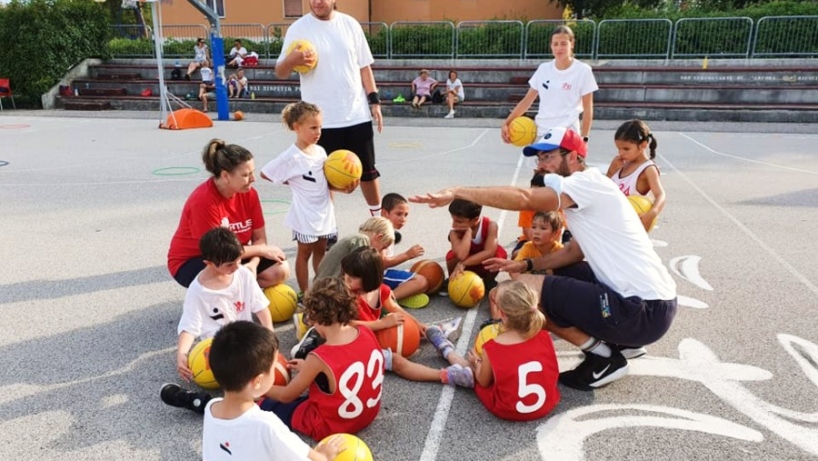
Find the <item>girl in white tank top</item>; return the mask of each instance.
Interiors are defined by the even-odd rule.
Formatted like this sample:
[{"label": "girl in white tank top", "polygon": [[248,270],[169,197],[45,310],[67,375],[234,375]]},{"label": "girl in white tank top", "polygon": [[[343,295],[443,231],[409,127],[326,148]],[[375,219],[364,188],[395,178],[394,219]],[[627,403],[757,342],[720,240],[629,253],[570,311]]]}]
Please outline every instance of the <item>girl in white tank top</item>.
[{"label": "girl in white tank top", "polygon": [[650,131],[647,125],[641,120],[630,120],[619,127],[615,134],[615,143],[619,153],[611,162],[607,174],[617,185],[626,196],[643,196],[652,197],[653,205],[651,210],[639,216],[646,229],[650,229],[652,223],[665,207],[666,196],[659,178],[659,169],[653,160],[656,154],[657,141]]}]

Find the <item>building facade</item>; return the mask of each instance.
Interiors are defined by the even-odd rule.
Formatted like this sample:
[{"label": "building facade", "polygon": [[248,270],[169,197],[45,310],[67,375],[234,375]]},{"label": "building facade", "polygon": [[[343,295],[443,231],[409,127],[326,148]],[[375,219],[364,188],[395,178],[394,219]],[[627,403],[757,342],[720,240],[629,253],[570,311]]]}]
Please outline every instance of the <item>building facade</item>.
[{"label": "building facade", "polygon": [[[339,11],[349,14],[362,23],[371,22],[390,24],[399,21],[440,21],[444,20],[453,22],[507,19],[523,20],[560,19],[562,15],[562,8],[546,0],[515,0],[509,3],[499,0],[338,0],[336,5]],[[303,15],[309,13],[309,0],[202,0],[220,14],[222,24],[253,24],[292,23]],[[173,0],[162,4],[162,21],[167,26],[185,24],[200,24],[206,26],[207,22],[199,11],[189,4],[189,0]]]}]

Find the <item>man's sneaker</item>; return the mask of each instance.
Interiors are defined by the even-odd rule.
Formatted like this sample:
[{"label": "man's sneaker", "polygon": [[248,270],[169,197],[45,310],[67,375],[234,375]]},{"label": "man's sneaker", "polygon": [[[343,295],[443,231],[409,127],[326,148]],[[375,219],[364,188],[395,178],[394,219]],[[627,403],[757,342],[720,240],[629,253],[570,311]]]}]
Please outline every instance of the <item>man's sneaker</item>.
[{"label": "man's sneaker", "polygon": [[167,405],[180,408],[185,408],[200,414],[203,414],[206,405],[212,397],[208,393],[188,391],[175,384],[168,383],[163,385],[160,391],[160,398]]},{"label": "man's sneaker", "polygon": [[480,331],[484,328],[491,325],[495,324],[499,324],[503,322],[502,321],[501,319],[495,319],[489,318],[481,323],[479,326],[478,331]]},{"label": "man's sneaker", "polygon": [[448,340],[454,342],[459,338],[462,329],[463,321],[463,317],[461,316],[450,320],[442,322],[441,324],[437,325],[442,332],[444,337]]},{"label": "man's sneaker", "polygon": [[623,346],[618,346],[613,346],[618,349],[625,359],[629,360],[641,357],[647,354],[647,350],[645,347],[631,348]]},{"label": "man's sneaker", "polygon": [[394,243],[395,245],[399,244],[402,240],[402,234],[398,231],[394,231],[394,235],[395,235],[394,239]]},{"label": "man's sneaker", "polygon": [[438,292],[438,295],[448,297],[448,289],[449,279],[447,278],[448,279],[444,279]]},{"label": "man's sneaker", "polygon": [[559,378],[559,382],[564,385],[571,388],[584,391],[589,391],[606,385],[628,374],[629,368],[628,362],[616,348],[611,348],[611,357],[607,358],[591,353],[585,353],[585,360],[572,370],[560,373]]},{"label": "man's sneaker", "polygon": [[446,367],[447,383],[452,386],[458,386],[468,388],[474,388],[474,377],[472,369],[469,367],[464,367],[458,364],[457,364]]},{"label": "man's sneaker", "polygon": [[307,331],[299,343],[294,346],[291,351],[291,357],[294,359],[306,359],[308,354],[326,341],[315,329],[314,327],[310,327]]},{"label": "man's sneaker", "polygon": [[440,327],[436,326],[428,326],[425,333],[427,339],[438,351],[444,359],[454,350],[454,346],[452,342],[447,339]]},{"label": "man's sneaker", "polygon": [[446,119],[450,119],[454,118],[455,111],[451,111],[445,116],[443,117]]},{"label": "man's sneaker", "polygon": [[398,300],[398,304],[404,307],[412,309],[417,309],[425,307],[429,304],[430,301],[429,296],[423,293],[420,293]]}]

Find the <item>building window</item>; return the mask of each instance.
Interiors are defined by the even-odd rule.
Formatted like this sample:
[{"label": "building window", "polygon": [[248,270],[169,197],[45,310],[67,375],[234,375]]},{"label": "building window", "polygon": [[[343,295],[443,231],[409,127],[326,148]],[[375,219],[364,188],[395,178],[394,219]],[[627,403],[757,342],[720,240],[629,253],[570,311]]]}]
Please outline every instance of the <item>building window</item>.
[{"label": "building window", "polygon": [[284,6],[284,18],[297,18],[303,16],[302,4],[302,0],[284,0],[283,4]]},{"label": "building window", "polygon": [[225,11],[224,0],[206,0],[206,5],[210,8],[214,10],[220,18],[225,18]]}]

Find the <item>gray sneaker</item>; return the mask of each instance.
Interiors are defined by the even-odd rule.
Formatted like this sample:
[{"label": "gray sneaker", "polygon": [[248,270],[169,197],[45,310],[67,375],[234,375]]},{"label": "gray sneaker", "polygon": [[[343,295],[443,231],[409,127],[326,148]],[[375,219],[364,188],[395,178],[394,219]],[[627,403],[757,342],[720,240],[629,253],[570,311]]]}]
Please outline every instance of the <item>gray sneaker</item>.
[{"label": "gray sneaker", "polygon": [[440,328],[445,338],[452,342],[456,341],[459,337],[462,329],[463,323],[463,315],[450,320],[445,321],[436,326]]},{"label": "gray sneaker", "polygon": [[647,350],[645,347],[631,348],[617,346],[624,358],[629,360],[641,357],[647,354]]},{"label": "gray sneaker", "polygon": [[458,386],[468,388],[474,388],[474,377],[472,369],[469,367],[464,367],[458,364],[450,366],[446,369],[448,384],[452,386]]},{"label": "gray sneaker", "polygon": [[429,326],[426,330],[426,337],[433,345],[444,359],[455,349],[453,343],[446,338],[442,330],[437,326]]}]

